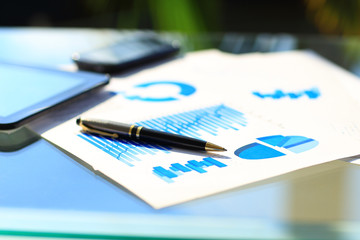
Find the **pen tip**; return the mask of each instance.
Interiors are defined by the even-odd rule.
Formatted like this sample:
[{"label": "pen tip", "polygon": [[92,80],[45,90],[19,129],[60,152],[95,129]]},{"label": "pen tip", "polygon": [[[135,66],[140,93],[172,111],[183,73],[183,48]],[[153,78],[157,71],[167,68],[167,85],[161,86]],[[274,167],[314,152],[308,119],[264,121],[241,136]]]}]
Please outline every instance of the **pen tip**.
[{"label": "pen tip", "polygon": [[208,142],[207,141],[205,148],[206,151],[226,151],[228,150],[224,148],[215,144]]},{"label": "pen tip", "polygon": [[76,119],[77,126],[78,125],[79,125],[81,121],[81,119],[80,118]]}]

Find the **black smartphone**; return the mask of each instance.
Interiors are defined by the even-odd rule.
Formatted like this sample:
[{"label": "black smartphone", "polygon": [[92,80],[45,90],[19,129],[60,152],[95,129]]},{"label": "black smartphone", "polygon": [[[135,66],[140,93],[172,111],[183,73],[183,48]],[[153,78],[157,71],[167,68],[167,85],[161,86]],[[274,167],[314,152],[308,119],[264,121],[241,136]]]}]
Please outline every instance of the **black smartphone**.
[{"label": "black smartphone", "polygon": [[111,73],[118,72],[142,65],[150,62],[172,56],[178,53],[180,49],[179,45],[175,43],[169,43],[155,36],[149,36],[145,35],[143,36],[138,36],[124,39],[113,44],[86,52],[80,53],[74,53],[72,57],[73,60],[77,65],[80,70],[91,71],[103,73]]}]

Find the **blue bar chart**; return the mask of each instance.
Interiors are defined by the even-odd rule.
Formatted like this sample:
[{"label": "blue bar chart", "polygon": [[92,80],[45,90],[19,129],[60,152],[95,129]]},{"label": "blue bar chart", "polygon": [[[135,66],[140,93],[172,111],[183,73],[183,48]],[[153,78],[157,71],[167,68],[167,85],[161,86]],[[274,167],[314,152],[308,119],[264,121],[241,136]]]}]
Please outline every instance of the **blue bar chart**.
[{"label": "blue bar chart", "polygon": [[[217,136],[220,130],[237,130],[241,127],[247,124],[246,119],[243,113],[222,104],[175,114],[135,123],[138,125],[157,130],[178,134],[195,138],[200,138],[205,133]],[[133,141],[122,139],[117,139],[95,135],[87,133],[80,133],[78,136],[94,146],[98,148],[127,165],[132,167],[136,161],[141,161],[141,156],[146,155],[154,155],[159,153],[157,152],[169,153],[170,148],[169,147],[137,141]]]},{"label": "blue bar chart", "polygon": [[157,176],[163,180],[168,183],[172,183],[174,182],[174,178],[176,178],[186,173],[191,172],[196,172],[201,174],[206,173],[207,173],[206,168],[213,166],[220,168],[226,167],[227,165],[215,159],[210,157],[206,157],[201,161],[191,160],[187,161],[187,163],[183,165],[179,163],[172,163],[168,169],[162,168],[164,167],[158,166],[153,168],[153,173]]},{"label": "blue bar chart", "polygon": [[161,151],[165,153],[169,153],[170,148],[169,147],[146,143],[138,141],[134,141],[122,139],[117,139],[95,135],[87,133],[80,133],[78,136],[83,139],[102,150],[108,154],[116,158],[120,161],[129,166],[132,167],[134,166],[134,162],[142,160],[138,156],[148,154],[154,155],[158,152]]},{"label": "blue bar chart", "polygon": [[197,138],[201,137],[201,130],[212,135],[216,136],[219,129],[228,129],[239,130],[235,125],[246,126],[246,119],[243,113],[240,112],[224,105],[219,105],[195,110],[149,120],[136,123],[139,124],[138,125],[158,130],[187,136]]},{"label": "blue bar chart", "polygon": [[286,92],[280,89],[276,89],[273,93],[261,93],[258,91],[254,91],[253,94],[254,95],[262,99],[268,98],[275,99],[289,98],[290,99],[297,99],[303,97],[307,97],[310,99],[315,99],[321,96],[320,92],[318,88],[310,88],[312,89],[308,89],[300,91]]}]

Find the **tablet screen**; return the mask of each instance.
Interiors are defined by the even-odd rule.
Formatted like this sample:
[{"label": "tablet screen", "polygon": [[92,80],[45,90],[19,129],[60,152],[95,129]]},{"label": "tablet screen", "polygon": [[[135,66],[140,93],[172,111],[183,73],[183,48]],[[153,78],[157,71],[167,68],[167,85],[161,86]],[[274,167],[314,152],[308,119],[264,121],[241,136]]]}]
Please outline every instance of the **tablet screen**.
[{"label": "tablet screen", "polygon": [[[55,70],[51,70],[26,67],[8,64],[0,64],[0,124],[10,124],[16,122],[33,115],[56,104],[68,99],[88,90],[108,82],[107,76],[98,74],[76,72],[74,73]],[[3,129],[9,127],[0,126]]]},{"label": "tablet screen", "polygon": [[6,117],[28,107],[45,100],[60,93],[68,90],[81,84],[84,80],[82,79],[66,76],[52,74],[48,72],[41,71],[37,69],[27,68],[22,69],[22,71],[18,71],[18,68],[10,65],[0,65],[0,71],[1,75],[0,82],[0,102],[3,103],[0,109],[0,116]]}]

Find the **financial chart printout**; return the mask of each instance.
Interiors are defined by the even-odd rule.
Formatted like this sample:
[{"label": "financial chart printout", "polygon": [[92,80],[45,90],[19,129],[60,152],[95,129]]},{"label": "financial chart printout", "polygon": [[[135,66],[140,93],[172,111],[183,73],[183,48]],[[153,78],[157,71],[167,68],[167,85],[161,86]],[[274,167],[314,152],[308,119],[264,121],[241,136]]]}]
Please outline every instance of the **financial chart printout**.
[{"label": "financial chart printout", "polygon": [[[226,129],[230,129],[239,130],[235,125],[246,126],[246,120],[241,112],[239,112],[224,105],[219,105],[195,110],[162,117],[135,123],[138,125],[166,132],[188,136],[194,138],[200,138],[204,132],[213,136],[217,136],[219,131]],[[146,142],[135,141],[120,139],[115,139],[93,135],[85,133],[80,133],[79,136],[95,146],[129,166],[134,166],[134,161],[141,161],[138,156],[149,154],[154,155],[158,152],[169,153],[170,148],[169,147],[146,143]]]},{"label": "financial chart printout", "polygon": [[[155,208],[160,208],[216,193],[299,169],[339,158],[344,155],[334,154],[326,150],[332,145],[326,138],[306,134],[296,131],[289,131],[272,126],[251,116],[235,106],[225,103],[214,104],[214,105],[181,111],[175,113],[134,122],[139,125],[168,132],[181,134],[210,141],[226,147],[229,151],[222,153],[214,154],[202,152],[190,152],[159,145],[100,136],[82,132],[76,124],[75,119],[50,132],[44,136],[84,160],[96,170],[127,188]],[[354,153],[347,149],[345,154]],[[117,111],[121,115],[127,112]],[[114,103],[114,99],[108,103]]]},{"label": "financial chart printout", "polygon": [[[359,154],[358,143],[327,131],[325,135],[320,131],[313,131],[301,125],[285,128],[264,120],[273,108],[268,104],[268,109],[261,109],[259,103],[252,109],[248,107],[254,101],[270,101],[274,105],[282,101],[287,101],[282,105],[289,114],[293,104],[299,101],[320,101],[325,90],[317,85],[300,86],[295,89],[281,88],[280,83],[276,83],[276,88],[266,88],[242,87],[237,78],[230,84],[231,76],[226,76],[225,80],[219,81],[220,77],[224,78],[223,71],[216,72],[215,67],[203,69],[194,67],[202,58],[198,56],[195,58],[187,58],[123,79],[116,79],[106,89],[114,93],[114,97],[85,113],[81,117],[92,117],[140,125],[149,128],[205,140],[227,148],[226,152],[211,153],[203,152],[193,152],[145,142],[111,138],[83,132],[73,119],[43,134],[45,138],[69,152],[103,175],[124,187],[155,208],[161,208],[232,189],[307,167]],[[251,56],[242,62],[244,71],[251,70],[251,66],[262,63],[262,58]],[[211,58],[205,54],[204,61]],[[248,77],[255,77],[255,72]],[[262,119],[254,116],[262,115]],[[273,111],[272,117],[278,112]],[[297,119],[300,124],[303,119]]]}]

